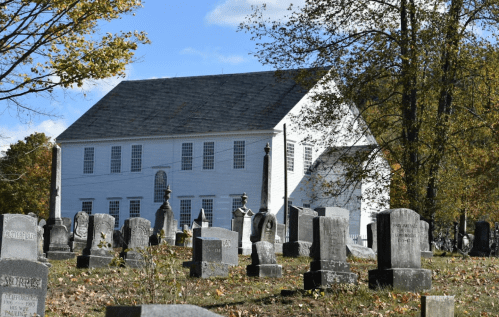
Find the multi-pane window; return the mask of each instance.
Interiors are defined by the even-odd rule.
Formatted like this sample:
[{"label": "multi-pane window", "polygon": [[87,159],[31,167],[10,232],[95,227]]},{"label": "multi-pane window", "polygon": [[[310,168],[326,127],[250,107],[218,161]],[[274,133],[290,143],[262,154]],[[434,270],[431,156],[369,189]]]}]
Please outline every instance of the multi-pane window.
[{"label": "multi-pane window", "polygon": [[245,141],[234,141],[233,163],[233,168],[236,169],[244,169],[245,167]]},{"label": "multi-pane window", "polygon": [[287,143],[287,148],[286,152],[287,156],[287,170],[293,172],[294,170],[294,144],[292,143]]},{"label": "multi-pane window", "polygon": [[165,194],[165,191],[167,187],[167,177],[166,172],[165,172],[161,170],[155,174],[154,191],[154,201],[155,203],[162,202]]},{"label": "multi-pane window", "polygon": [[121,173],[121,146],[112,146],[111,149],[111,162],[110,173]]},{"label": "multi-pane window", "polygon": [[308,146],[305,146],[304,149],[304,172],[306,175],[310,175],[311,174],[312,158],[312,147]]},{"label": "multi-pane window", "polygon": [[82,201],[82,209],[80,209],[90,215],[92,213],[93,201]]},{"label": "multi-pane window", "polygon": [[94,170],[94,147],[88,147],[84,148],[84,160],[83,173],[86,174],[93,174]]},{"label": "multi-pane window", "polygon": [[142,145],[132,145],[131,160],[131,172],[141,172],[142,158]]},{"label": "multi-pane window", "polygon": [[232,211],[236,210],[237,209],[242,207],[243,205],[240,197],[236,198],[233,198],[232,201]]},{"label": "multi-pane window", "polygon": [[213,223],[213,199],[202,199],[202,208],[204,209],[206,218],[209,222],[209,226],[212,227]]},{"label": "multi-pane window", "polygon": [[120,201],[118,200],[112,200],[110,201],[109,202],[109,214],[114,217],[115,221],[114,227],[117,229],[119,228],[119,217]]},{"label": "multi-pane window", "polygon": [[213,170],[214,168],[214,142],[204,142],[203,151],[203,170]]},{"label": "multi-pane window", "polygon": [[182,143],[182,147],[181,166],[181,170],[192,170],[193,152],[193,143]]},{"label": "multi-pane window", "polygon": [[183,225],[190,225],[191,221],[191,200],[180,200],[180,226],[182,229]]},{"label": "multi-pane window", "polygon": [[130,216],[128,217],[132,218],[135,217],[140,217],[140,200],[130,200],[130,210],[129,208]]}]

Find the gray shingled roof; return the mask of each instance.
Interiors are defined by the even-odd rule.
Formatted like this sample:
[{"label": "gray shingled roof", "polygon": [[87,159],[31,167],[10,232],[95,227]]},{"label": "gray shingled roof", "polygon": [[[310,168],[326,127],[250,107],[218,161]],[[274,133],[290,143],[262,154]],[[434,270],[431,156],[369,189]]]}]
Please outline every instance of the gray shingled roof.
[{"label": "gray shingled roof", "polygon": [[[63,141],[108,138],[175,135],[182,134],[214,132],[256,130],[266,130],[274,128],[279,122],[307,92],[292,80],[276,80],[273,71],[248,73],[160,79],[124,81],[118,85],[61,134],[57,137],[57,141]],[[290,75],[292,71],[284,71]]]}]

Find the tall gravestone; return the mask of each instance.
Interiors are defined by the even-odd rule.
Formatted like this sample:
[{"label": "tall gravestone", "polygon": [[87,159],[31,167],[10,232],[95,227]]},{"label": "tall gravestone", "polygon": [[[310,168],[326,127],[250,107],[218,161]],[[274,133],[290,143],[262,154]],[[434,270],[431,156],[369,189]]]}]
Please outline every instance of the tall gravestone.
[{"label": "tall gravestone", "polygon": [[61,149],[58,145],[54,145],[52,153],[51,195],[50,196],[50,209],[49,218],[45,227],[44,235],[44,250],[48,259],[59,260],[74,258],[75,254],[70,250],[69,243],[69,235],[68,230],[64,224],[61,215]]},{"label": "tall gravestone", "polygon": [[37,219],[26,215],[10,214],[0,215],[0,236],[1,240],[0,247],[0,316],[30,316],[37,315],[44,316],[45,310],[45,301],[47,289],[48,271],[48,267],[37,261],[39,252],[38,249],[38,230]]},{"label": "tall gravestone", "polygon": [[270,155],[270,147],[268,142],[265,148],[264,147],[265,152],[263,168],[260,208],[258,213],[254,215],[253,222],[253,227],[254,233],[250,238],[252,242],[265,241],[275,244],[275,238],[277,230],[277,219],[271,212],[269,207],[270,203],[270,194],[269,196],[271,185],[270,176],[271,172]]},{"label": "tall gravestone", "polygon": [[197,236],[194,241],[196,252],[193,259],[193,265],[190,266],[190,276],[193,277],[207,278],[212,277],[228,277],[228,264],[224,262],[224,254],[227,250],[223,246],[223,241],[218,238],[205,237]]},{"label": "tall gravestone", "polygon": [[420,232],[420,241],[421,257],[426,258],[431,258],[433,257],[433,253],[430,249],[429,234],[429,223],[423,220],[420,220],[420,228],[419,226]]},{"label": "tall gravestone", "polygon": [[77,212],[74,217],[74,221],[73,236],[71,242],[71,248],[73,252],[78,251],[82,251],[86,246],[88,230],[89,216],[86,212],[82,211]]},{"label": "tall gravestone", "polygon": [[233,211],[232,230],[238,233],[238,254],[248,255],[252,253],[252,243],[250,239],[251,233],[251,218],[254,214],[252,210],[246,207],[248,197],[245,192],[241,197],[241,201],[243,206]]},{"label": "tall gravestone", "polygon": [[376,223],[374,222],[367,225],[367,233],[368,247],[372,249],[376,254],[377,252],[377,238]]},{"label": "tall gravestone", "polygon": [[431,271],[426,269],[421,269],[420,217],[417,213],[409,209],[401,208],[387,210],[377,214],[378,260],[378,270],[369,270],[369,287],[373,289],[381,287],[392,287],[404,291],[414,291],[427,290],[431,288]]},{"label": "tall gravestone", "polygon": [[485,257],[490,256],[491,250],[489,242],[490,236],[490,224],[485,221],[479,221],[475,223],[475,232],[474,236],[473,247],[469,254],[470,256]]},{"label": "tall gravestone", "polygon": [[282,266],[277,264],[275,253],[274,244],[264,241],[258,241],[260,242],[253,243],[251,256],[252,260],[252,264],[247,266],[247,276],[269,277],[273,277],[282,278]]},{"label": "tall gravestone", "polygon": [[[163,203],[157,211],[155,217],[155,221],[153,233],[151,237],[151,244],[156,245],[163,241],[171,245],[175,245],[177,224],[176,224],[173,211],[169,203],[170,196],[172,192],[169,185],[168,185],[164,195],[164,199]],[[163,232],[163,237],[160,236],[161,232]]]},{"label": "tall gravestone", "polygon": [[125,265],[129,267],[138,268],[143,267],[144,263],[144,259],[141,253],[149,244],[151,222],[145,218],[135,217],[125,220],[124,229],[123,227],[125,244],[120,255],[125,261]]},{"label": "tall gravestone", "polygon": [[77,268],[89,268],[106,267],[111,261],[113,257],[112,251],[113,241],[113,231],[115,220],[113,216],[106,214],[94,214],[89,216],[89,223],[87,239],[87,244],[81,255],[77,257]]},{"label": "tall gravestone", "polygon": [[284,243],[283,248],[283,255],[288,257],[309,256],[313,240],[313,220],[318,214],[317,212],[311,209],[291,206],[289,213],[289,242]]},{"label": "tall gravestone", "polygon": [[345,233],[349,223],[343,218],[336,217],[332,218],[321,216],[313,218],[313,244],[312,248],[313,260],[310,265],[310,271],[304,274],[304,290],[320,288],[327,288],[334,284],[343,283],[357,283],[357,276],[355,273],[351,273],[349,264],[346,261],[346,246]]}]

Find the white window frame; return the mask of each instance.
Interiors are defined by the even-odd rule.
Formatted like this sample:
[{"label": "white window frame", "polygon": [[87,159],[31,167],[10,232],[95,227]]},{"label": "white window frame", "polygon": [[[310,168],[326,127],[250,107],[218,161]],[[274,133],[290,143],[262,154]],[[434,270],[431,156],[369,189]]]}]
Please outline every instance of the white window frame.
[{"label": "white window frame", "polygon": [[236,211],[235,210],[242,207],[243,206],[241,197],[233,197],[232,200],[232,211]]},{"label": "white window frame", "polygon": [[287,142],[286,147],[287,167],[287,171],[290,172],[294,172],[295,160],[295,144],[291,142]]},{"label": "white window frame", "polygon": [[109,215],[113,216],[115,219],[115,223],[114,227],[115,229],[119,229],[120,213],[120,200],[109,200]]},{"label": "white window frame", "polygon": [[[141,199],[130,199],[129,202],[129,218],[140,217],[141,209]],[[133,204],[134,206],[131,205]],[[138,213],[137,211],[138,208]]]},{"label": "white window frame", "polygon": [[[155,173],[154,180],[154,185],[153,202],[156,203],[162,203],[164,199],[164,191],[166,190],[167,186],[168,175],[167,174],[164,170],[159,170]],[[161,173],[159,172],[163,172],[165,176],[164,181],[164,187],[163,185],[158,183],[158,173]]]},{"label": "white window frame", "polygon": [[[83,174],[94,174],[95,160],[95,147],[84,147],[83,160]],[[90,160],[88,155],[87,157],[87,149],[92,151],[91,158]]]},{"label": "white window frame", "polygon": [[190,226],[192,221],[192,200],[190,199],[182,199],[180,200],[179,223],[181,229],[186,223],[189,227]]},{"label": "white window frame", "polygon": [[[142,164],[143,148],[142,144],[134,144],[132,145],[131,146],[131,151],[130,158],[131,156],[130,167],[130,172],[134,173],[138,173],[142,172]],[[140,157],[136,158],[134,158],[134,148],[140,148]],[[134,162],[138,162],[138,164],[135,163],[135,164],[139,166],[138,168],[134,167],[134,163]]]},{"label": "white window frame", "polygon": [[[91,215],[93,211],[93,200],[82,200],[81,203],[81,211],[85,211],[88,215]],[[90,211],[88,211],[88,208],[84,208],[84,204],[85,204],[90,206]]]},{"label": "white window frame", "polygon": [[[122,146],[111,146],[110,159],[110,173],[113,174],[117,174],[121,173],[122,169]],[[119,158],[115,157],[113,157],[113,153],[117,155],[118,152],[113,152],[113,149],[119,149],[119,154]]]},{"label": "white window frame", "polygon": [[[313,160],[313,147],[309,145],[304,145],[303,150],[303,154],[304,170],[304,174],[307,175],[311,175],[311,171]],[[308,155],[307,151],[309,148],[310,153]]]},{"label": "white window frame", "polygon": [[[234,140],[233,145],[233,169],[245,169],[246,167],[246,144],[245,140]],[[243,149],[242,153],[240,152],[236,153],[236,142],[243,145]]]},{"label": "white window frame", "polygon": [[[203,170],[214,170],[215,168],[215,142],[213,141],[205,141],[207,142],[203,142]],[[212,144],[212,155],[211,153],[207,153],[207,144]]]},{"label": "white window frame", "polygon": [[[193,142],[183,142],[181,145],[181,171],[188,171],[193,170],[193,164],[194,146]],[[187,155],[189,150],[189,146],[190,148],[190,155]]]}]

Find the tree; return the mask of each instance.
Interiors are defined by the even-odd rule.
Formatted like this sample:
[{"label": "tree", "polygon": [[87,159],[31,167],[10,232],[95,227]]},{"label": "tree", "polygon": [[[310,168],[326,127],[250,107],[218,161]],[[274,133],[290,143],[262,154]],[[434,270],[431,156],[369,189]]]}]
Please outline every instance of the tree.
[{"label": "tree", "polygon": [[133,60],[134,51],[139,43],[149,43],[145,33],[136,31],[127,33],[98,35],[98,23],[102,21],[110,21],[134,10],[141,6],[141,0],[6,0],[0,2],[0,100],[4,100],[6,104],[29,114],[48,114],[48,112],[23,103],[23,98],[31,94],[50,95],[56,87],[67,88],[74,86],[82,87],[84,80],[95,80],[115,76],[125,76],[125,66]]},{"label": "tree", "polygon": [[[358,140],[369,132],[373,133],[379,145],[362,158],[362,164],[352,164],[355,160],[344,158],[350,170],[346,182],[353,182],[363,177],[370,177],[376,183],[375,164],[371,164],[376,153],[384,152],[392,167],[392,189],[398,190],[391,206],[412,208],[426,217],[455,219],[460,211],[471,208],[477,216],[493,211],[486,208],[485,200],[497,200],[497,182],[491,168],[496,170],[499,163],[498,111],[499,89],[497,78],[499,67],[498,29],[499,15],[497,0],[474,1],[454,0],[394,0],[307,0],[303,8],[294,11],[291,6],[287,20],[273,21],[262,18],[265,7],[256,9],[239,28],[253,34],[253,39],[258,41],[255,55],[262,63],[271,65],[278,69],[307,67],[313,69],[327,68],[321,81],[324,89],[315,93],[313,97],[319,106],[303,110],[299,118],[300,124],[308,128],[327,132],[334,131],[331,127],[346,126],[343,121],[345,104],[357,106],[360,110],[359,117],[347,125],[348,139]],[[341,137],[331,132],[326,140],[316,140],[331,145],[341,144]],[[306,86],[311,72],[304,70],[296,80]]]},{"label": "tree", "polygon": [[0,213],[14,213],[27,214],[32,211],[37,214],[39,218],[48,218],[49,212],[50,188],[51,175],[52,145],[49,138],[42,133],[34,133],[15,144],[11,145],[6,154],[0,161],[0,172],[2,176],[0,183]]}]

